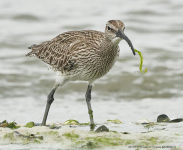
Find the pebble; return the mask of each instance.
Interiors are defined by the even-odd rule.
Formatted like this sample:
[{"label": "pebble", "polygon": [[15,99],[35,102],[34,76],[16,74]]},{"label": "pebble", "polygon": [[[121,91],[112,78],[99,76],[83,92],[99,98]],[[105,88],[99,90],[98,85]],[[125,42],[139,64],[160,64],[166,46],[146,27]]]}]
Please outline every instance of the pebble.
[{"label": "pebble", "polygon": [[104,125],[100,126],[97,130],[96,128],[95,132],[109,132],[109,129]]},{"label": "pebble", "polygon": [[165,114],[162,114],[157,117],[157,122],[169,122],[170,121],[169,117]]}]

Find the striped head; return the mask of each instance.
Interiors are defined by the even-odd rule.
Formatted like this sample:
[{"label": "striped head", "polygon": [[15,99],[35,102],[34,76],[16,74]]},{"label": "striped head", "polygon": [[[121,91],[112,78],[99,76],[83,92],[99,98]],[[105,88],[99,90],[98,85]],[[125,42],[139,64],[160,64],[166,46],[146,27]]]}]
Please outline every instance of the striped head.
[{"label": "striped head", "polygon": [[135,51],[131,42],[129,39],[124,33],[125,26],[124,23],[119,20],[109,20],[106,25],[105,31],[106,37],[110,39],[112,43],[117,44],[123,39],[126,41],[131,48],[134,55],[135,55]]}]

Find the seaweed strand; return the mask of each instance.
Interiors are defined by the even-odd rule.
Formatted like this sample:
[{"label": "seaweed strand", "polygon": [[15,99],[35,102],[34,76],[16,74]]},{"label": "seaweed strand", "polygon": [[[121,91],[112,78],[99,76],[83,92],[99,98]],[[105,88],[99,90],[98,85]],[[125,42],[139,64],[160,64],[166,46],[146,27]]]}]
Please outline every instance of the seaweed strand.
[{"label": "seaweed strand", "polygon": [[139,54],[140,58],[140,62],[139,69],[141,72],[141,73],[145,74],[147,71],[147,67],[143,72],[142,67],[143,61],[143,57],[140,51],[139,51],[135,49],[134,48],[135,52],[137,52]]}]

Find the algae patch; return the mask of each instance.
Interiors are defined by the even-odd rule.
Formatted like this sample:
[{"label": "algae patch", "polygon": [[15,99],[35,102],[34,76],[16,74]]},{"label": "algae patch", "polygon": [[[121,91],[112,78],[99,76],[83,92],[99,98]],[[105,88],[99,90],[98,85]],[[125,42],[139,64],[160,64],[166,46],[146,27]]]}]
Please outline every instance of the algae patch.
[{"label": "algae patch", "polygon": [[35,126],[35,123],[33,122],[29,122],[24,126],[30,128],[31,128]]},{"label": "algae patch", "polygon": [[47,132],[44,132],[44,135],[57,136],[59,135],[58,131],[51,131]]},{"label": "algae patch", "polygon": [[111,122],[117,124],[121,124],[122,122],[120,120],[116,119],[114,120],[108,120],[106,121]]},{"label": "algae patch", "polygon": [[147,67],[143,72],[142,68],[143,62],[143,57],[140,51],[139,51],[135,49],[134,48],[135,52],[137,52],[139,54],[140,58],[140,62],[139,69],[141,72],[141,73],[145,74],[147,71]]},{"label": "algae patch", "polygon": [[13,129],[16,129],[20,127],[19,125],[18,127],[16,122],[13,122],[15,121],[8,123],[5,119],[4,121],[0,123],[0,127],[5,127]]},{"label": "algae patch", "polygon": [[60,129],[61,127],[62,126],[58,126],[54,124],[51,126],[50,125],[50,129]]},{"label": "algae patch", "polygon": [[61,135],[64,136],[68,139],[70,139],[74,140],[80,137],[78,136],[80,135],[73,133],[65,133]]},{"label": "algae patch", "polygon": [[16,143],[22,141],[23,144],[34,143],[41,143],[40,139],[41,140],[43,140],[43,136],[35,136],[34,134],[30,134],[27,136],[23,135],[17,131],[13,131],[15,132],[7,133],[4,135],[4,139],[6,139],[10,141],[12,143]]},{"label": "algae patch", "polygon": [[88,125],[90,125],[90,122],[86,123],[80,123],[79,125],[83,126]]},{"label": "algae patch", "polygon": [[12,141],[16,140],[16,136],[15,138],[13,131],[12,133],[7,133],[4,135],[4,139],[10,139],[8,140]]},{"label": "algae patch", "polygon": [[158,124],[154,123],[150,123],[146,125],[145,124],[144,128],[148,128],[148,129],[155,126],[156,125]]},{"label": "algae patch", "polygon": [[149,138],[144,138],[143,141],[142,141],[138,144],[135,146],[143,146],[144,147],[156,145],[166,143],[167,141],[162,140],[157,137],[151,137]]},{"label": "algae patch", "polygon": [[79,123],[79,121],[71,119],[68,120],[63,123],[65,125],[90,125],[90,122],[86,123]]},{"label": "algae patch", "polygon": [[125,139],[123,139],[115,137],[110,138],[108,137],[88,137],[85,139],[89,142],[86,145],[87,148],[98,148],[102,146],[111,146],[109,147],[124,145],[131,145],[135,144],[135,140]]},{"label": "algae patch", "polygon": [[67,125],[79,125],[80,124],[77,120],[73,120],[71,119],[66,121],[62,124]]}]

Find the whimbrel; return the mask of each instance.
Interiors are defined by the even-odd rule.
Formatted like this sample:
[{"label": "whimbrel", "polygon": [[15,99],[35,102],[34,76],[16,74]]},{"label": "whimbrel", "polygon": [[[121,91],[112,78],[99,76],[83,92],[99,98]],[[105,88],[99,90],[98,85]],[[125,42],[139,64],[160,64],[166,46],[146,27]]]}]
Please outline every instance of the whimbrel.
[{"label": "whimbrel", "polygon": [[106,25],[105,32],[91,30],[71,31],[63,33],[50,40],[37,45],[36,43],[28,48],[32,50],[25,56],[36,56],[48,65],[51,69],[55,71],[56,75],[56,80],[52,90],[49,94],[47,99],[47,103],[42,123],[42,125],[46,125],[47,116],[51,105],[54,100],[54,94],[57,88],[61,87],[70,81],[74,81],[78,80],[87,81],[89,82],[85,97],[88,108],[88,111],[90,119],[91,126],[94,126],[93,113],[90,101],[91,101],[91,96],[92,86],[95,80],[105,75],[113,66],[115,62],[119,55],[120,50],[118,44],[123,38],[128,44],[131,48],[134,55],[135,53],[132,43],[124,33],[125,26],[124,23],[119,20],[109,20]]}]

